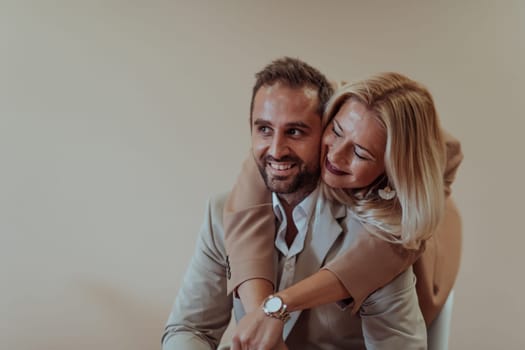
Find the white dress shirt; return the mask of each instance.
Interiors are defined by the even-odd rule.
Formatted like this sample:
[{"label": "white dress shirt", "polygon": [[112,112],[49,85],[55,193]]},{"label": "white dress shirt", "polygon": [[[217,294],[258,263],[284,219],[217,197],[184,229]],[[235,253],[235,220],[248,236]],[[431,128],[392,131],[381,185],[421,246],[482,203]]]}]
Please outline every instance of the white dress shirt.
[{"label": "white dress shirt", "polygon": [[305,240],[310,228],[313,214],[316,204],[319,190],[315,189],[294,208],[292,212],[293,220],[297,229],[297,234],[289,247],[286,241],[287,219],[284,209],[279,198],[276,193],[272,194],[273,209],[279,225],[275,240],[275,246],[279,252],[278,284],[276,287],[277,290],[282,290],[287,288],[293,284],[295,269],[297,255],[304,249]]}]

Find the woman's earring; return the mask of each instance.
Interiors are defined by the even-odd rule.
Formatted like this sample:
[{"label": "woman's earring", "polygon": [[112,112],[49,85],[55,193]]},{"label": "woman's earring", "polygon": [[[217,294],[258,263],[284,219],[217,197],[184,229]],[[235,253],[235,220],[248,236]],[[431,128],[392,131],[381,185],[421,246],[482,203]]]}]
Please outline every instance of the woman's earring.
[{"label": "woman's earring", "polygon": [[396,195],[396,191],[391,188],[391,187],[387,185],[384,189],[379,189],[378,192],[379,197],[385,200],[389,200],[393,199]]}]

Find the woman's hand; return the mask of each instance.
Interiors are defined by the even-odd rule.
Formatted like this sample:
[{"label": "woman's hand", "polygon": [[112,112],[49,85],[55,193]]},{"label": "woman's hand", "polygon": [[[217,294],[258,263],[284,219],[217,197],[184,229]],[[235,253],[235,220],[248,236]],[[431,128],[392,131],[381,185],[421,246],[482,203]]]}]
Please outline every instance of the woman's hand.
[{"label": "woman's hand", "polygon": [[282,338],[284,323],[283,321],[268,316],[264,314],[263,310],[259,308],[245,315],[239,322],[235,330],[232,340],[232,350],[288,350]]}]

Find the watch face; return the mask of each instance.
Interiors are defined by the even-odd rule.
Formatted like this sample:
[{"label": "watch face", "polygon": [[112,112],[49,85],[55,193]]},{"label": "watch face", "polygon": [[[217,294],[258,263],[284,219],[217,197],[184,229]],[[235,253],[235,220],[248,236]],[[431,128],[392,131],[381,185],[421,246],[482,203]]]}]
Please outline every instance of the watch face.
[{"label": "watch face", "polygon": [[278,297],[272,297],[267,300],[265,304],[265,307],[268,312],[276,312],[280,310],[282,306],[282,300]]}]

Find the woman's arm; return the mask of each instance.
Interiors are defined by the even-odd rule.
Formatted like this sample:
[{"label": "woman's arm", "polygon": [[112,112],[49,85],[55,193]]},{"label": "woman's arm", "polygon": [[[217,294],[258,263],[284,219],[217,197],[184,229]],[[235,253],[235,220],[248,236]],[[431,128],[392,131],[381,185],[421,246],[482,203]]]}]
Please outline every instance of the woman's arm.
[{"label": "woman's arm", "polygon": [[244,282],[254,279],[260,279],[262,283],[252,282],[253,292],[257,294],[257,286],[264,286],[266,281],[270,286],[270,292],[273,291],[275,270],[274,261],[275,218],[272,206],[271,193],[266,187],[253,158],[251,153],[244,162],[239,176],[226,202],[223,214],[225,235],[225,246],[229,262],[229,269],[227,285],[228,293],[235,291],[241,292],[249,288],[237,289]]},{"label": "woman's arm", "polygon": [[335,274],[328,270],[323,269],[309,277],[275,294],[281,297],[287,306],[287,310],[291,312],[301,310],[312,308],[321,305],[345,299],[349,297],[348,291]]}]

